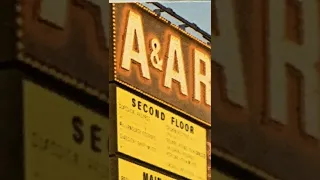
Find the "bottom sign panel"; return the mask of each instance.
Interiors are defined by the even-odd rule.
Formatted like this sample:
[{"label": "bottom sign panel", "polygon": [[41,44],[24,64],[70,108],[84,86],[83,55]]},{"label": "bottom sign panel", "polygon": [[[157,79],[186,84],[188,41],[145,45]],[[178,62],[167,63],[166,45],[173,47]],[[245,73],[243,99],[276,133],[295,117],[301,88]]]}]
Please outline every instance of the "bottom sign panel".
[{"label": "bottom sign panel", "polygon": [[157,172],[151,170],[146,168],[132,163],[122,159],[118,159],[118,165],[119,171],[118,169],[119,174],[118,179],[121,180],[174,180],[173,178],[169,177]]},{"label": "bottom sign panel", "polygon": [[24,80],[23,84],[24,108],[24,116],[25,172],[26,180],[74,180],[105,180],[109,179],[108,156],[107,146],[108,142],[107,119],[55,93],[49,91],[29,81]]},{"label": "bottom sign panel", "polygon": [[195,180],[207,180],[207,160],[206,129],[193,123],[162,108],[131,93],[117,87],[116,91],[117,111],[117,145],[118,151],[133,157],[167,170],[184,177]]}]

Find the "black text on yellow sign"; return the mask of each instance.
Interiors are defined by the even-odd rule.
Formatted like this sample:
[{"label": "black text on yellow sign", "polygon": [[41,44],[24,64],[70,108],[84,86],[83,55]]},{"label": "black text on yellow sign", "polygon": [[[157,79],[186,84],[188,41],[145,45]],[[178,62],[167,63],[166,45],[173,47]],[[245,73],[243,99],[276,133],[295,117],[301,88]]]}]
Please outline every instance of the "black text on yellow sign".
[{"label": "black text on yellow sign", "polygon": [[133,94],[119,88],[117,88],[117,139],[118,151],[172,172],[179,175],[195,180],[207,180],[207,165],[206,142],[206,130],[203,128],[172,113]]},{"label": "black text on yellow sign", "polygon": [[109,179],[108,153],[108,146],[107,119],[57,94],[47,90],[29,81],[23,81],[24,93],[24,113],[25,169],[26,180],[33,180],[37,179],[42,180],[72,179],[83,180],[105,180]]},{"label": "black text on yellow sign", "polygon": [[118,166],[119,172],[118,170],[119,176],[118,180],[119,179],[124,180],[176,180],[172,178],[164,175],[160,173],[153,171],[149,169],[132,163],[122,159],[118,159]]}]

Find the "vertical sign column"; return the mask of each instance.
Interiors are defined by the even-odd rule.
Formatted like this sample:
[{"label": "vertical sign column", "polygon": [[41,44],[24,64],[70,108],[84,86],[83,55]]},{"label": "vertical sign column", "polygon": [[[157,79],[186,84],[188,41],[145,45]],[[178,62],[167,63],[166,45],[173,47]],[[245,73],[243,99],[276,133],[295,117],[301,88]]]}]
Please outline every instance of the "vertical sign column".
[{"label": "vertical sign column", "polygon": [[[113,26],[113,48],[114,68],[109,80],[116,83],[110,85],[110,118],[112,123],[110,152],[118,157],[126,158],[131,161],[138,162],[149,168],[179,179],[184,178],[196,180],[206,180],[208,175],[207,132],[211,125],[211,71],[210,46],[196,39],[192,36],[172,25],[167,21],[142,5],[137,3],[125,3],[121,4],[113,4],[112,8]],[[121,168],[112,173],[120,179]],[[119,164],[121,158],[114,161]]]}]

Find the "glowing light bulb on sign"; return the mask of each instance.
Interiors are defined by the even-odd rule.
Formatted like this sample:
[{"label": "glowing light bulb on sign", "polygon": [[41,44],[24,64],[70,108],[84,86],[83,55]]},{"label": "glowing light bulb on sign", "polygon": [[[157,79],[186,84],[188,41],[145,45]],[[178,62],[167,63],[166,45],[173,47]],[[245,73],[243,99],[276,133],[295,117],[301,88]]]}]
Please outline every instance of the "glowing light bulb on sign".
[{"label": "glowing light bulb on sign", "polygon": [[[193,97],[193,100],[199,101],[203,100],[206,105],[211,106],[211,60],[209,55],[194,47],[190,48],[192,55],[191,54],[193,67],[193,72],[190,77],[186,75],[185,61],[188,60],[187,55],[183,53],[182,43],[180,37],[172,33],[169,33],[168,42],[161,42],[167,46],[168,49],[163,59],[159,54],[161,51],[161,43],[158,38],[151,38],[149,42],[146,43],[144,29],[142,23],[143,23],[141,15],[133,11],[129,11],[124,34],[124,44],[121,58],[120,67],[121,68],[127,71],[131,71],[131,63],[139,64],[139,66],[142,78],[148,81],[151,81],[150,68],[153,68],[161,72],[163,79],[159,86],[159,90],[161,86],[168,89],[172,89],[172,82],[176,82],[179,86],[179,93],[186,97]],[[149,44],[151,52],[147,55],[146,44]],[[192,83],[187,83],[189,79]]]}]

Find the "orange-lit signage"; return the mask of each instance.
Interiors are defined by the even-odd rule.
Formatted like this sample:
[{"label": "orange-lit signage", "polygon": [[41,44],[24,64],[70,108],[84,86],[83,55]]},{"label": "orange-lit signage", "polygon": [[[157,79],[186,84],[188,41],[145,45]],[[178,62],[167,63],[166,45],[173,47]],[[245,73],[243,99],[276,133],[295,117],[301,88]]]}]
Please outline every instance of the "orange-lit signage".
[{"label": "orange-lit signage", "polygon": [[153,12],[144,10],[141,4],[114,4],[115,23],[114,55],[116,63],[115,70],[115,79],[128,84],[133,87],[138,89],[179,109],[209,124],[211,123],[210,109],[211,105],[211,58],[210,47],[204,44],[170,25],[163,20],[155,16]]},{"label": "orange-lit signage", "polygon": [[[168,32],[169,39],[167,44],[164,45],[168,48],[167,52],[162,59],[159,55],[159,51],[162,50],[159,39],[155,37],[150,40],[151,54],[147,56],[142,23],[142,16],[132,11],[128,11],[128,20],[125,33],[125,37],[122,56],[120,66],[123,69],[130,71],[132,62],[139,63],[142,77],[147,80],[151,80],[148,60],[150,60],[152,66],[163,73],[163,86],[171,90],[173,81],[176,81],[179,85],[179,93],[188,96],[188,88],[193,88],[193,95],[195,100],[200,101],[200,97],[202,93],[200,87],[201,82],[205,85],[205,91],[204,95],[205,99],[205,104],[211,106],[211,75],[210,58],[209,54],[204,54],[196,48],[193,49],[193,61],[195,65],[193,69],[194,79],[194,87],[188,87],[184,64],[184,56],[182,52],[181,42],[180,38],[172,33]],[[205,73],[201,74],[200,63],[204,62]],[[134,39],[137,39],[136,44],[137,42],[138,52],[134,48]],[[164,59],[166,59],[166,64],[163,64]]]}]

